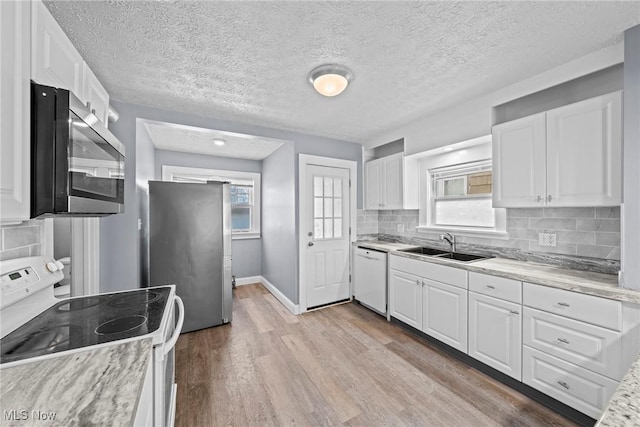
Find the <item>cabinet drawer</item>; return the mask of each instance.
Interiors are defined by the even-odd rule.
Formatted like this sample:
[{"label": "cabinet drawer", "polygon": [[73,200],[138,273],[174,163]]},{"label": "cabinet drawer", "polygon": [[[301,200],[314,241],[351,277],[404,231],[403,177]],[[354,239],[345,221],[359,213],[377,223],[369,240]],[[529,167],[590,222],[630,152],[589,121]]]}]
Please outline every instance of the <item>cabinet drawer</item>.
[{"label": "cabinet drawer", "polygon": [[597,297],[524,282],[523,287],[523,305],[582,321],[621,332],[622,322],[622,302]]},{"label": "cabinet drawer", "polygon": [[467,271],[462,269],[429,262],[429,261],[416,260],[396,255],[390,255],[390,268],[402,271],[429,279],[448,284],[462,288],[467,289]]},{"label": "cabinet drawer", "polygon": [[607,329],[548,313],[525,307],[524,312],[523,343],[527,345],[606,376],[619,381],[623,375],[622,366],[622,343],[621,334]]},{"label": "cabinet drawer", "polygon": [[617,387],[617,382],[605,377],[526,346],[523,346],[523,382],[544,393],[593,418],[598,419]]},{"label": "cabinet drawer", "polygon": [[522,301],[522,283],[516,280],[499,277],[473,272],[469,272],[469,290],[482,294],[520,304]]}]

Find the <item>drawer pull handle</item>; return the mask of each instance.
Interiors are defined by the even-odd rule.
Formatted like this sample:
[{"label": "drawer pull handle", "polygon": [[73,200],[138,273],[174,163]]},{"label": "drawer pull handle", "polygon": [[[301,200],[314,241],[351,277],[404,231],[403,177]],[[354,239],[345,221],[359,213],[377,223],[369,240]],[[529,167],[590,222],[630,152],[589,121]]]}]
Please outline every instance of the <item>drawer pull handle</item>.
[{"label": "drawer pull handle", "polygon": [[568,390],[570,389],[569,385],[566,382],[562,381],[558,381],[557,383],[564,388]]},{"label": "drawer pull handle", "polygon": [[512,314],[517,314],[515,315],[519,314],[519,312],[514,310],[510,310],[511,315]]},{"label": "drawer pull handle", "polygon": [[557,305],[565,307],[570,307],[570,304],[562,302],[558,302]]},{"label": "drawer pull handle", "polygon": [[567,339],[561,338],[557,338],[557,341],[567,344],[569,344],[569,341]]},{"label": "drawer pull handle", "polygon": [[491,289],[495,289],[495,286],[491,285],[486,285],[487,288]]}]

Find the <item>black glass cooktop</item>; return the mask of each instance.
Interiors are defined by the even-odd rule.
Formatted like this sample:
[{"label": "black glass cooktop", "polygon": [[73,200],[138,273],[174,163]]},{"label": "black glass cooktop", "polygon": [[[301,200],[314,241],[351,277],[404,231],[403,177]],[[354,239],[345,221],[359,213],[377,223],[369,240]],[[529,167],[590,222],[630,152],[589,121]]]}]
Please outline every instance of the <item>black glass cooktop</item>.
[{"label": "black glass cooktop", "polygon": [[91,296],[62,301],[46,310],[36,317],[0,340],[0,363],[7,363],[24,359],[143,335],[154,332],[159,328],[170,291],[169,286],[124,292]]}]

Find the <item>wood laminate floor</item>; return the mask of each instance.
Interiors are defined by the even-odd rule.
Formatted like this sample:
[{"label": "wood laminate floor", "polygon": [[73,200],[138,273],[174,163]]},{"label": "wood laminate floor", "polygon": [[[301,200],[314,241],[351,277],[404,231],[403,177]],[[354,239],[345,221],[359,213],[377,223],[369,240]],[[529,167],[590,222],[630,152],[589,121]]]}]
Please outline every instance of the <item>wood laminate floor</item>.
[{"label": "wood laminate floor", "polygon": [[345,304],[296,316],[291,315],[262,285],[246,285],[234,290],[233,320],[231,324],[181,335],[178,341],[176,358],[178,391],[176,423],[178,427],[206,426],[333,425],[360,426],[573,426],[572,422],[445,353],[359,305]]}]

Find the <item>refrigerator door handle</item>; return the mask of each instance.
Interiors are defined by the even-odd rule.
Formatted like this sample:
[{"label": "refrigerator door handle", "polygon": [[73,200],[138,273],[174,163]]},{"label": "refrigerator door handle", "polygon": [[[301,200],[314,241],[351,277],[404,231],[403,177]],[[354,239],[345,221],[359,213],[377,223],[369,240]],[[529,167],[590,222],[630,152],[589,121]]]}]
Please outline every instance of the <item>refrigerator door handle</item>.
[{"label": "refrigerator door handle", "polygon": [[181,332],[184,321],[185,313],[183,301],[180,297],[176,295],[174,301],[178,305],[179,313],[178,321],[176,327],[172,336],[165,344],[163,350],[165,355],[169,353],[175,346]]}]

